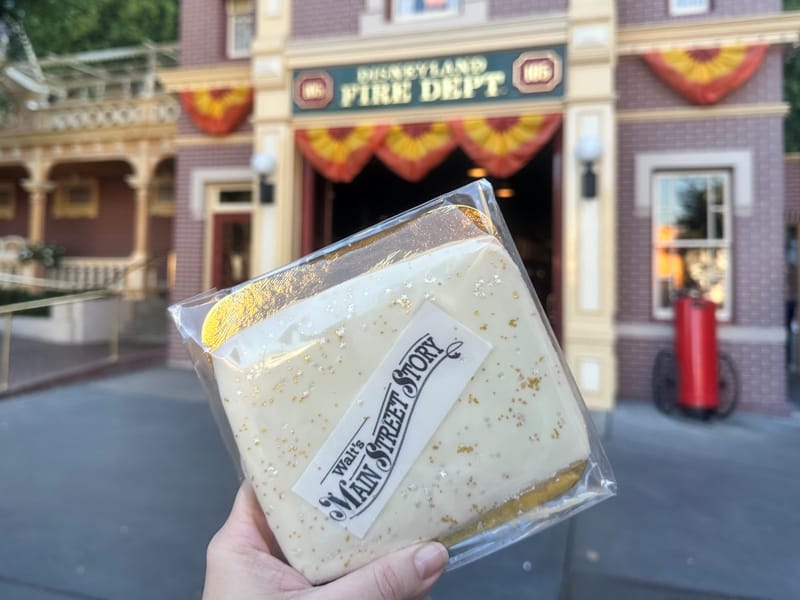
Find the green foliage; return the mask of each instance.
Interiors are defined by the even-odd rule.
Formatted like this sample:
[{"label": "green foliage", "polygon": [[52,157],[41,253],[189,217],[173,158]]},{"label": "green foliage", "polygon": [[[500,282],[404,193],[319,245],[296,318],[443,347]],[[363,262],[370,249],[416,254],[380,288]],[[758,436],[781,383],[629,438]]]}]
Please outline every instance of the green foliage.
[{"label": "green foliage", "polygon": [[57,244],[50,243],[42,245],[30,244],[23,247],[19,253],[19,260],[22,264],[32,261],[37,262],[47,269],[58,268],[64,255],[65,251],[63,247]]},{"label": "green foliage", "polygon": [[164,42],[177,40],[180,0],[15,0],[15,9],[37,55],[43,57],[49,54],[64,54],[115,47],[138,45],[145,41]]},{"label": "green foliage", "polygon": [[[0,288],[0,304],[2,306],[41,299],[59,297],[67,294],[69,292],[53,291],[31,292],[24,289],[14,288]],[[50,307],[41,307],[18,312],[15,315],[22,316],[46,317],[50,315]]]}]

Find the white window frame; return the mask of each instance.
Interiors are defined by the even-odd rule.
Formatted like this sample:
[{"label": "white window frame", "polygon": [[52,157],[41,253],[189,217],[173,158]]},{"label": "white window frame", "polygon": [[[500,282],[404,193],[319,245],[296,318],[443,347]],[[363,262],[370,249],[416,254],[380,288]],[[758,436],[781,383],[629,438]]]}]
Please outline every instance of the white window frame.
[{"label": "white window frame", "polygon": [[[255,25],[256,17],[254,0],[227,0],[226,4],[227,20],[227,24],[226,47],[227,57],[233,59],[250,57],[252,52],[252,42],[255,37]],[[237,26],[241,23],[245,23],[249,20],[252,28],[250,44],[246,50],[237,47]]]},{"label": "white window frame", "polygon": [[[57,180],[52,209],[52,216],[56,219],[77,219],[84,218],[93,219],[98,217],[99,209],[99,187],[97,179],[92,178],[70,177],[72,178]],[[75,190],[87,194],[87,201],[75,202],[71,196]]]},{"label": "white window frame", "polygon": [[709,13],[711,9],[711,0],[696,0],[688,5],[685,5],[685,1],[679,0],[668,0],[668,12],[670,16],[683,16],[703,14]]},{"label": "white window frame", "polygon": [[389,0],[391,3],[390,15],[393,22],[399,23],[432,19],[449,18],[457,16],[461,10],[461,0],[445,0],[449,6],[441,10],[414,12],[401,12],[399,8],[401,4],[417,2],[414,0]]},{"label": "white window frame", "polygon": [[364,36],[414,36],[412,40],[433,32],[459,30],[468,27],[481,26],[489,21],[489,0],[459,0],[457,10],[452,10],[404,16],[398,19],[394,4],[398,0],[364,0],[364,9],[359,16],[359,35]]},{"label": "white window frame", "polygon": [[[651,282],[652,308],[654,319],[671,319],[675,316],[672,306],[665,307],[660,305],[660,295],[658,272],[658,248],[691,248],[708,249],[721,248],[727,252],[728,264],[725,272],[724,285],[725,303],[717,309],[717,318],[721,321],[730,321],[732,315],[733,293],[733,200],[732,185],[733,175],[729,169],[704,169],[690,170],[682,169],[653,171],[651,178],[651,197],[653,201],[651,220],[651,245],[652,251]],[[723,238],[718,240],[709,238],[702,240],[683,240],[664,242],[658,240],[657,228],[660,182],[667,178],[678,178],[681,177],[721,177],[723,181],[723,201],[721,209],[723,217]],[[710,213],[716,211],[710,204],[707,209]]]},{"label": "white window frame", "polygon": [[[198,180],[192,183],[201,186],[200,192],[204,198],[203,207],[205,224],[204,244],[203,288],[211,288],[213,257],[214,215],[230,213],[251,213],[251,239],[249,260],[251,265],[255,265],[257,244],[256,234],[257,220],[256,190],[252,178],[252,171],[242,170],[230,170],[228,177],[212,176],[213,170],[206,172],[199,170],[192,175]],[[251,191],[251,198],[250,202],[241,202],[229,203],[220,201],[221,194],[227,191]],[[239,173],[247,175],[237,179]],[[208,180],[204,180],[203,175],[210,176]]]}]

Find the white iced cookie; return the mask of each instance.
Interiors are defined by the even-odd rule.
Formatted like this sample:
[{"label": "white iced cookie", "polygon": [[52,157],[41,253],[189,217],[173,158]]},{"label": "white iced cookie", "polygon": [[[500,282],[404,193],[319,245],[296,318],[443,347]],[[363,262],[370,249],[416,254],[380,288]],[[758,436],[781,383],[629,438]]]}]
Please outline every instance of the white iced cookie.
[{"label": "white iced cookie", "polygon": [[568,489],[579,479],[590,451],[583,417],[545,328],[516,265],[497,239],[487,235],[440,246],[421,254],[362,275],[301,300],[233,335],[211,353],[222,402],[247,472],[274,534],[289,562],[315,584],[330,580],[393,550],[421,540],[439,539],[451,544],[513,518]]}]

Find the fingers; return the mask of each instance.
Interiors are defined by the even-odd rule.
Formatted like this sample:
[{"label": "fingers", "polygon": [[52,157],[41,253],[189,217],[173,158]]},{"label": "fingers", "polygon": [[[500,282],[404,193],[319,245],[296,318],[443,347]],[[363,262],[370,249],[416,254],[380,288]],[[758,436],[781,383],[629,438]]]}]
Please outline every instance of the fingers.
[{"label": "fingers", "polygon": [[245,480],[238,490],[230,515],[220,531],[224,535],[231,535],[259,550],[265,550],[276,557],[283,558],[277,543],[260,506],[254,491],[249,482]]},{"label": "fingers", "polygon": [[319,589],[319,599],[333,600],[358,598],[360,600],[407,600],[424,596],[443,572],[448,560],[447,550],[439,543],[431,542],[401,550],[381,558]]}]

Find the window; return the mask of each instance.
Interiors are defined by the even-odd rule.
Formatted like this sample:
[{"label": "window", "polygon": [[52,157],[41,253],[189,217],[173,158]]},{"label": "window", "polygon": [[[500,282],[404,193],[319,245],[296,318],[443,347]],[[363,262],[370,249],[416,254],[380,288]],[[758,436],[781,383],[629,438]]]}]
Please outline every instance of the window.
[{"label": "window", "polygon": [[238,204],[252,204],[252,190],[248,189],[244,190],[228,189],[224,189],[219,192],[219,203],[223,205]]},{"label": "window", "polygon": [[98,213],[99,198],[97,180],[73,178],[68,180],[61,180],[57,182],[53,208],[53,217],[57,219],[66,218],[96,218]]},{"label": "window", "polygon": [[15,191],[15,187],[13,183],[5,182],[0,182],[0,219],[5,219],[9,220],[14,218],[15,214],[15,204],[16,198]]},{"label": "window", "polygon": [[721,170],[701,172],[658,172],[653,175],[653,297],[654,315],[658,318],[671,318],[674,295],[679,292],[698,291],[718,305],[718,317],[729,320],[731,313],[731,206],[730,172]]},{"label": "window", "polygon": [[150,185],[149,196],[149,213],[154,216],[174,216],[174,182],[172,176],[158,176],[153,179]]},{"label": "window", "polygon": [[399,20],[433,16],[451,16],[457,13],[459,8],[459,0],[392,0],[391,11],[392,19]]},{"label": "window", "polygon": [[229,58],[242,58],[251,56],[251,48],[255,25],[255,13],[253,0],[227,0],[227,54]]},{"label": "window", "polygon": [[678,16],[702,14],[710,12],[711,4],[711,0],[668,0],[669,4],[669,16]]}]

